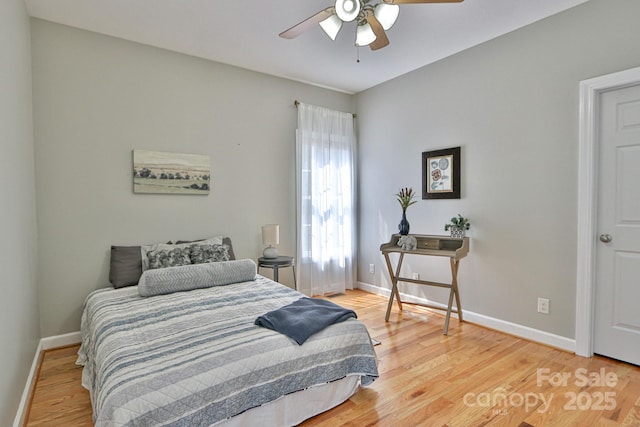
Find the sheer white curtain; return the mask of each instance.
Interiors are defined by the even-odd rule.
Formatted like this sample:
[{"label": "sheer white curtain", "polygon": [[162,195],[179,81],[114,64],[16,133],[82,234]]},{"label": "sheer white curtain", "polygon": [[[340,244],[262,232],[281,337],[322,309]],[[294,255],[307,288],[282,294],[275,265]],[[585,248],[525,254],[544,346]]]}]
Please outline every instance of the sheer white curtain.
[{"label": "sheer white curtain", "polygon": [[319,295],[352,289],[355,278],[354,262],[355,256],[355,172],[356,142],[352,114],[345,113],[300,103],[298,107],[298,128],[296,136],[297,226],[298,235],[297,256],[298,285],[301,292]]}]

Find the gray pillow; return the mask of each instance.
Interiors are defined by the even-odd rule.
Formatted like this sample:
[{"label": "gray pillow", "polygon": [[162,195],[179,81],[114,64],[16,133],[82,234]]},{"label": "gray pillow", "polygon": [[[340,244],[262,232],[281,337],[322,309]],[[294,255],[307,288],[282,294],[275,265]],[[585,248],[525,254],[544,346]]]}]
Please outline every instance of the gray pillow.
[{"label": "gray pillow", "polygon": [[142,273],[142,268],[141,251],[140,246],[111,246],[109,281],[111,282],[114,288],[119,288],[136,285]]},{"label": "gray pillow", "polygon": [[226,245],[227,247],[227,251],[230,260],[234,260],[236,259],[233,250],[231,239],[228,237],[224,237],[223,240],[223,245]]},{"label": "gray pillow", "polygon": [[160,269],[146,270],[139,279],[138,292],[142,297],[167,294],[183,291],[213,287],[254,280],[256,275],[256,265],[253,260],[245,259],[246,260],[226,261],[212,263],[196,264]]}]

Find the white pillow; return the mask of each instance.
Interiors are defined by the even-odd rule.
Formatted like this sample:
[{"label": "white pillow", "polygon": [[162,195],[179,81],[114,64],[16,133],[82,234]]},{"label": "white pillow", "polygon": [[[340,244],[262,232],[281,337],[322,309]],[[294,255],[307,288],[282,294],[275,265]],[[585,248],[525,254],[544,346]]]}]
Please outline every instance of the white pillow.
[{"label": "white pillow", "polygon": [[144,297],[218,286],[254,280],[256,275],[256,263],[250,259],[242,259],[244,260],[225,261],[210,263],[187,265],[175,267],[146,270],[140,278],[138,285],[139,294]]}]

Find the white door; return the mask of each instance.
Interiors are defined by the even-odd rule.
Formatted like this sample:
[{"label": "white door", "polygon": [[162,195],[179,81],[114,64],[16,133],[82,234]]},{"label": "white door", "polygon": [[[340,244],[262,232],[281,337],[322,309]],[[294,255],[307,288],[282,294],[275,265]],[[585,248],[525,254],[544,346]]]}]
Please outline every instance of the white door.
[{"label": "white door", "polygon": [[594,352],[603,355],[635,364],[640,366],[640,85],[604,92],[600,97],[599,139],[600,146],[598,208],[595,311]]}]

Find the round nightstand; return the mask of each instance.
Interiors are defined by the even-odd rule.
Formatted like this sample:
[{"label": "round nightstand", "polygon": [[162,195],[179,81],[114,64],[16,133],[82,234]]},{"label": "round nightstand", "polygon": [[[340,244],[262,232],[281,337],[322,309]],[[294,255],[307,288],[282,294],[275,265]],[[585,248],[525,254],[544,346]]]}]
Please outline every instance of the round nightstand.
[{"label": "round nightstand", "polygon": [[291,267],[293,275],[295,289],[297,290],[297,286],[295,268],[295,259],[290,256],[279,256],[276,258],[270,258],[260,257],[257,264],[258,270],[258,274],[261,267],[273,269],[273,273],[274,281],[278,282],[279,278],[278,269],[283,268]]}]

